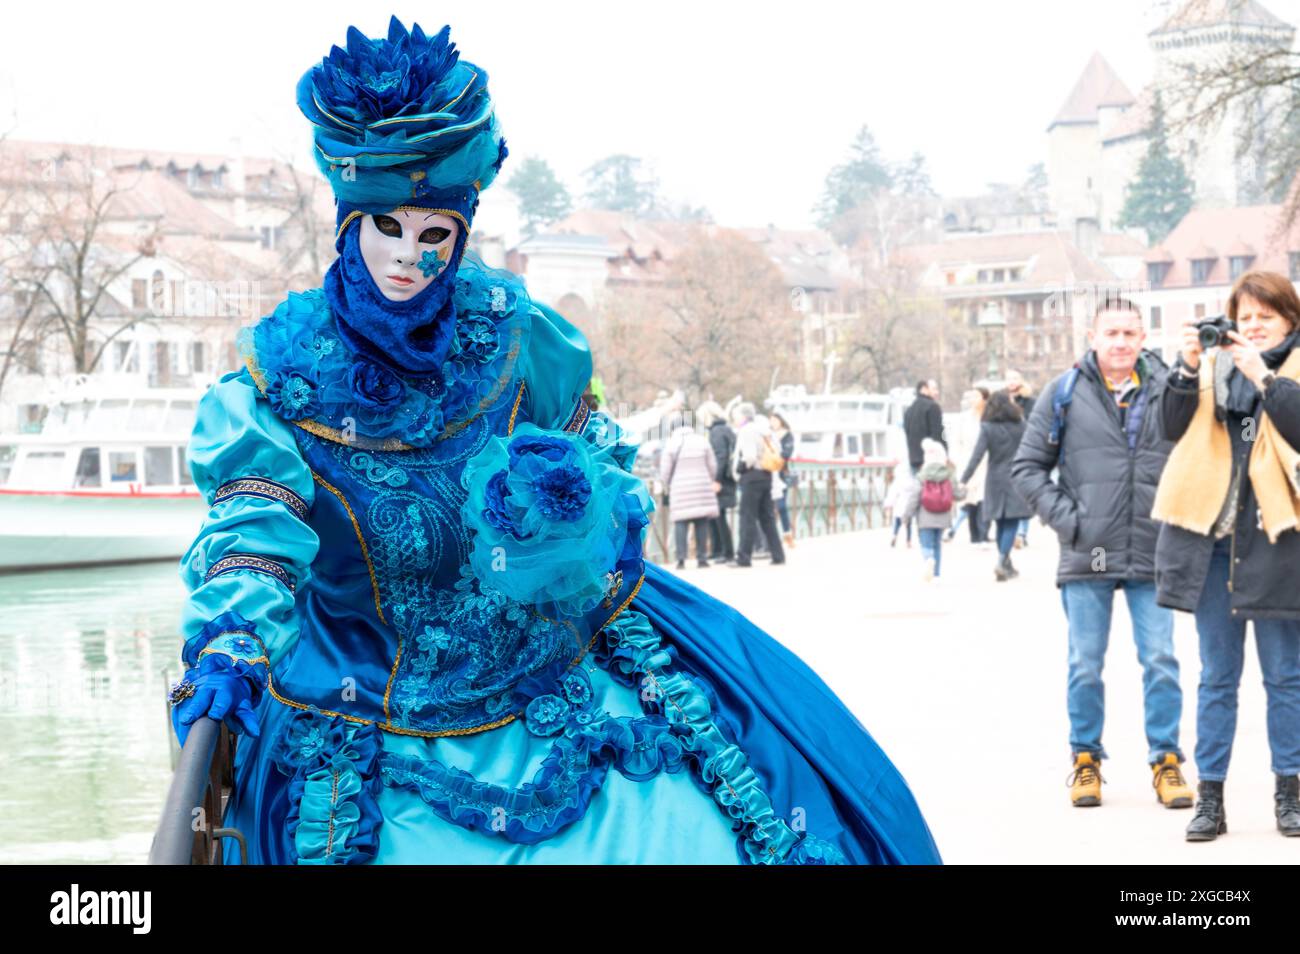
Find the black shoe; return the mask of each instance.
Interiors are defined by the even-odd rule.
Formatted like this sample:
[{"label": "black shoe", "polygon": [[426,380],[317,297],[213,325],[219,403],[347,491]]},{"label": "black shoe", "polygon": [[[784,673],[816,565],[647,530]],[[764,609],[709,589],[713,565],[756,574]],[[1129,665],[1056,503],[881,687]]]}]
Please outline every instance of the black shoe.
[{"label": "black shoe", "polygon": [[700,560],[696,563],[698,568],[707,568],[711,565],[708,560]]},{"label": "black shoe", "polygon": [[1012,563],[1009,554],[1000,560],[1000,565],[1007,579],[1013,579],[1020,575]]},{"label": "black shoe", "polygon": [[679,560],[676,564],[676,569],[681,570],[685,569],[685,560]]},{"label": "black shoe", "polygon": [[1300,777],[1276,775],[1275,814],[1279,831],[1284,835],[1290,837],[1300,836]]},{"label": "black shoe", "polygon": [[1223,782],[1202,780],[1198,784],[1198,795],[1195,807],[1195,813],[1186,830],[1186,841],[1212,841],[1219,835],[1228,833],[1223,795]]}]

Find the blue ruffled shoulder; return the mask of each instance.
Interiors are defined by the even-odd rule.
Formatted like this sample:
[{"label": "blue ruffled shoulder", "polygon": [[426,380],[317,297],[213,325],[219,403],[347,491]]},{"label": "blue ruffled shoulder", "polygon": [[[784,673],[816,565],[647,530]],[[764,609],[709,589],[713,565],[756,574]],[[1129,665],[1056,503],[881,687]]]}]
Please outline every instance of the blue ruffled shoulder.
[{"label": "blue ruffled shoulder", "polygon": [[448,357],[440,372],[425,378],[406,377],[355,353],[342,341],[322,288],[291,294],[270,314],[238,334],[238,348],[260,390],[278,416],[326,436],[363,447],[373,445],[386,450],[428,446],[446,431],[515,397],[510,385],[515,378],[520,357],[527,353],[531,318],[537,311],[518,276],[490,268],[468,255],[458,272],[455,298],[458,325]]},{"label": "blue ruffled shoulder", "polygon": [[526,383],[525,399],[528,419],[544,427],[562,427],[575,409],[590,381],[593,369],[592,356],[586,338],[579,329],[553,309],[543,304],[534,302],[530,341],[521,366],[521,373]]}]

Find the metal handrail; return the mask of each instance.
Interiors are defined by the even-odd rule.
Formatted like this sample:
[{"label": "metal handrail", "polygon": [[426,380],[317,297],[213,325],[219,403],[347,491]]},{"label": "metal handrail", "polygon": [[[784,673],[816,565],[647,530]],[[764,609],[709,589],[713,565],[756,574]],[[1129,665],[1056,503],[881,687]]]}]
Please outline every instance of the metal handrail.
[{"label": "metal handrail", "polygon": [[148,863],[152,865],[223,864],[223,838],[234,837],[239,842],[241,863],[247,856],[245,837],[238,830],[220,826],[233,784],[235,737],[222,723],[205,716],[198,719],[191,728],[170,785],[151,847]]}]

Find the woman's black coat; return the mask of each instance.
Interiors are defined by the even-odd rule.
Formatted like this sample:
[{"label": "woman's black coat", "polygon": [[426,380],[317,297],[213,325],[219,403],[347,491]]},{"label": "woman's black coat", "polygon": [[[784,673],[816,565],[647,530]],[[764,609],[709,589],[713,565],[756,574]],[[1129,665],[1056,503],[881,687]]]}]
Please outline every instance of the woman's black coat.
[{"label": "woman's black coat", "polygon": [[[1229,601],[1234,618],[1300,618],[1300,533],[1285,530],[1271,545],[1261,525],[1255,494],[1248,475],[1242,475],[1231,547]],[[1162,523],[1156,549],[1157,601],[1161,606],[1195,612],[1205,582],[1215,537]],[[1289,379],[1277,378],[1262,401],[1257,398],[1252,414],[1239,414],[1228,408],[1226,421],[1232,446],[1234,472],[1247,464],[1261,410],[1273,423],[1282,438],[1294,447],[1300,447],[1300,384]],[[1179,440],[1185,433],[1198,407],[1199,381],[1185,378],[1175,370],[1169,374],[1162,401],[1164,429],[1169,440]],[[1226,352],[1220,352],[1217,360],[1231,360]]]},{"label": "woman's black coat", "polygon": [[1027,426],[1023,420],[987,422],[981,424],[978,441],[960,481],[963,485],[968,482],[987,452],[988,460],[983,501],[983,519],[989,521],[997,519],[1023,519],[1032,516],[1032,511],[1013,485],[1011,477],[1011,465]]}]

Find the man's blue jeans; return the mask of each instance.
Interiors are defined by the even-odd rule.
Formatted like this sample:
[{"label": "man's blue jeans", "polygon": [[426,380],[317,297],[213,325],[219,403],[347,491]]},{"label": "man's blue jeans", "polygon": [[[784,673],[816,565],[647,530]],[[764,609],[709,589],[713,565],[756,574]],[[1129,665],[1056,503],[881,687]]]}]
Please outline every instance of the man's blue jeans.
[{"label": "man's blue jeans", "polygon": [[[1197,740],[1195,754],[1199,779],[1223,782],[1227,773],[1236,726],[1239,684],[1243,666],[1246,620],[1231,615],[1227,585],[1229,576],[1230,540],[1226,538],[1216,544],[1195,616],[1199,635],[1201,668],[1197,702]],[[1300,620],[1258,619],[1253,621],[1255,641],[1267,699],[1267,731],[1274,773],[1291,776],[1300,774]]]},{"label": "man's blue jeans", "polygon": [[1124,589],[1132,621],[1138,657],[1142,667],[1146,733],[1149,749],[1148,762],[1153,765],[1165,753],[1174,752],[1181,763],[1183,755],[1178,743],[1182,701],[1178,664],[1173,651],[1173,612],[1157,606],[1154,582],[1100,580],[1064,582],[1061,589],[1069,630],[1068,701],[1072,753],[1089,752],[1100,758],[1107,757],[1101,741],[1104,718],[1104,689],[1102,671],[1110,632],[1113,602],[1117,583]]}]

